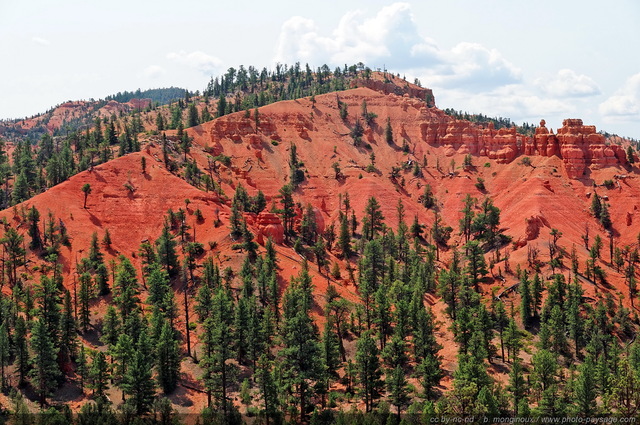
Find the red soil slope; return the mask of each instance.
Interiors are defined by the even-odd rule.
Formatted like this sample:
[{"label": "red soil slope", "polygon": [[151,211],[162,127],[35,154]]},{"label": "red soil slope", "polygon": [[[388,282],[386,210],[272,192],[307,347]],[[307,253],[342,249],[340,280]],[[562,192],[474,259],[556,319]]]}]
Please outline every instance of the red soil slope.
[{"label": "red soil slope", "polygon": [[[87,247],[94,231],[101,238],[108,227],[114,244],[108,258],[123,253],[140,266],[135,254],[142,240],[154,240],[159,236],[167,210],[183,208],[188,198],[188,224],[195,228],[196,238],[222,267],[238,268],[243,254],[233,250],[234,243],[228,236],[229,199],[240,183],[253,195],[260,189],[268,198],[268,208],[279,204],[278,191],[290,178],[290,147],[295,144],[306,178],[293,195],[301,205],[313,204],[320,228],[337,221],[340,197],[348,195],[360,221],[368,198],[375,195],[390,226],[396,227],[396,206],[402,198],[407,223],[415,216],[429,228],[435,219],[433,211],[425,209],[418,200],[426,184],[432,185],[444,222],[454,228],[451,244],[461,241],[457,231],[464,197],[468,194],[478,199],[490,196],[501,211],[501,226],[514,242],[502,250],[510,255],[510,265],[526,267],[528,247],[538,247],[541,261],[548,261],[549,232],[555,227],[563,234],[558,244],[568,253],[575,244],[582,270],[588,254],[581,239],[588,223],[592,240],[598,233],[606,243],[602,262],[610,287],[583,282],[587,297],[595,298],[604,294],[624,295],[624,305],[630,306],[622,276],[609,265],[607,234],[588,211],[594,191],[607,197],[614,230],[614,242],[618,247],[635,244],[640,230],[640,169],[628,165],[616,146],[608,146],[593,128],[571,119],[556,135],[540,126],[534,138],[455,120],[417,97],[425,94],[417,89],[400,96],[377,82],[372,88],[359,88],[305,99],[276,103],[259,109],[258,121],[238,112],[187,130],[195,143],[187,157],[208,173],[210,157],[222,154],[231,157],[231,164],[211,172],[227,196],[222,198],[192,187],[163,168],[161,146],[150,142],[142,153],[125,156],[81,174],[16,208],[0,213],[15,225],[19,225],[21,207],[34,204],[44,217],[49,210],[64,222],[72,239],[72,248],[62,248],[67,285],[72,283],[75,260],[85,255],[78,247]],[[441,323],[438,339],[443,345],[444,366],[450,371],[454,369],[456,352],[440,300],[431,297],[428,301]],[[267,235],[278,235],[279,217],[265,213],[255,218],[247,215],[247,222],[261,244]],[[279,245],[281,285],[300,272],[302,258],[287,246]],[[373,126],[366,126],[361,147],[355,147],[350,132],[365,100],[368,112],[377,114]],[[323,297],[328,279],[318,274],[314,264],[310,264],[316,290],[316,317],[322,322]],[[488,296],[492,287],[507,287],[517,282],[514,275],[505,274],[505,281],[489,279],[482,288]],[[344,279],[335,283],[344,297],[358,301],[355,284]],[[93,187],[85,210],[81,188],[87,182]],[[384,139],[387,118],[393,130],[394,141],[391,145]],[[348,120],[340,119],[338,100],[348,105]],[[473,167],[462,167],[464,155],[472,154]],[[492,268],[492,276],[506,269],[503,261]],[[612,190],[599,185],[608,179],[616,181]],[[205,220],[197,222],[193,212],[200,208]],[[336,179],[333,163],[338,163],[343,178]],[[146,157],[147,173],[141,173],[140,159]],[[421,167],[422,177],[412,173],[416,163]],[[445,264],[451,256],[447,251],[440,257]],[[480,178],[484,183],[484,192],[475,185]],[[217,216],[223,222],[218,228],[212,224]],[[530,165],[521,161],[523,155],[530,157]],[[549,275],[551,270],[545,266],[542,274]],[[329,260],[346,265],[332,256]],[[136,190],[125,188],[127,182]],[[396,166],[396,177],[390,176]]]}]

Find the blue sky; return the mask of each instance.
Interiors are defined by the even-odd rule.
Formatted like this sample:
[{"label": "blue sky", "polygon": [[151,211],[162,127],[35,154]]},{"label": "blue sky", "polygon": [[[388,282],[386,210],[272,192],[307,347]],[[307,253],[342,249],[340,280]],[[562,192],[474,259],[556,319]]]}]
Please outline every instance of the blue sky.
[{"label": "blue sky", "polygon": [[312,2],[274,0],[269,2],[173,1],[139,1],[33,0],[26,2],[0,0],[0,118],[24,117],[44,111],[64,101],[104,97],[119,91],[171,86],[203,90],[210,77],[240,64],[271,68],[277,62],[310,64],[313,68],[326,63],[332,68],[361,61],[373,68],[385,68],[434,89],[438,106],[513,118],[517,122],[537,122],[544,117],[548,127],[557,128],[564,118],[580,118],[600,129],[640,139],[640,3],[634,0],[611,0],[607,4],[593,1],[511,0],[476,1],[466,0],[396,2],[351,0]]}]

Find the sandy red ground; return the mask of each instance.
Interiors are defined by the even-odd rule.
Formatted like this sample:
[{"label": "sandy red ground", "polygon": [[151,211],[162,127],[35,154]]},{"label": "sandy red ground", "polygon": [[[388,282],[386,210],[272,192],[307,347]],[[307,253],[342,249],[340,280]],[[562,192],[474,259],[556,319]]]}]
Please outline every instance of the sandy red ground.
[{"label": "sandy red ground", "polygon": [[[444,222],[454,228],[452,243],[459,243],[458,225],[464,197],[468,194],[480,200],[489,195],[501,211],[501,228],[520,244],[508,246],[512,270],[517,264],[526,267],[528,245],[539,247],[541,261],[548,261],[547,245],[552,227],[562,232],[559,245],[569,253],[575,244],[582,270],[589,252],[583,247],[582,236],[588,222],[592,239],[598,233],[605,243],[601,265],[606,270],[609,289],[584,283],[585,295],[595,299],[609,291],[616,299],[623,293],[625,306],[630,306],[622,276],[609,266],[608,237],[589,211],[591,193],[608,196],[616,246],[635,245],[640,229],[640,180],[637,167],[631,170],[620,167],[593,170],[582,180],[568,180],[561,158],[532,157],[532,166],[521,165],[518,160],[508,164],[499,164],[485,157],[473,157],[474,167],[467,170],[461,168],[463,155],[446,156],[444,147],[428,145],[421,140],[419,124],[424,104],[414,98],[383,94],[363,87],[339,93],[340,100],[349,104],[349,123],[359,114],[362,101],[366,100],[369,111],[377,114],[376,125],[365,133],[365,141],[372,149],[354,147],[349,133],[350,128],[340,119],[335,94],[317,96],[315,105],[308,99],[276,103],[259,109],[260,125],[256,132],[255,119],[236,113],[188,130],[195,142],[188,156],[197,161],[201,169],[206,170],[208,155],[225,154],[233,159],[230,167],[221,166],[215,178],[221,183],[227,199],[194,188],[164,169],[161,150],[156,141],[138,153],[128,155],[79,174],[25,203],[0,214],[24,233],[26,228],[19,218],[21,208],[36,205],[44,219],[50,211],[66,225],[73,245],[62,250],[66,286],[72,288],[76,261],[84,256],[93,232],[101,239],[108,228],[113,242],[107,261],[123,253],[139,267],[141,262],[136,253],[142,240],[153,241],[159,236],[168,210],[188,209],[188,223],[196,233],[196,238],[221,267],[239,268],[244,255],[231,249],[234,242],[229,238],[228,201],[238,184],[243,184],[252,195],[261,190],[267,195],[269,209],[274,202],[279,206],[278,191],[289,179],[289,149],[294,142],[307,177],[293,197],[303,204],[310,203],[319,210],[323,224],[337,223],[340,196],[347,195],[360,221],[368,198],[376,196],[390,227],[397,226],[396,207],[400,198],[404,204],[406,221],[410,224],[415,214],[429,228],[433,222],[433,212],[425,209],[418,201],[425,184],[430,184],[438,200]],[[457,352],[442,301],[430,295],[427,299],[439,323],[438,340],[442,346],[443,366],[450,373],[455,369]],[[287,246],[277,246],[282,285],[300,272],[302,258]],[[204,405],[204,394],[182,386],[172,399],[181,411],[199,412]],[[314,315],[321,326],[327,278],[318,274],[315,264],[310,264],[317,305]],[[410,168],[400,173],[404,186],[389,179],[391,169],[411,161],[423,163],[425,156],[428,161],[421,178],[414,177]],[[345,279],[333,283],[345,298],[358,303],[357,288]],[[189,361],[184,361],[184,381],[195,387],[200,371]],[[493,287],[506,287],[516,283],[516,276],[506,274],[506,282],[490,280],[482,287],[487,295]],[[631,175],[613,189],[593,187],[616,174]],[[538,238],[527,240],[527,219],[534,217],[541,223]],[[384,140],[384,127],[389,116],[395,136],[395,147]],[[96,305],[94,321],[98,325],[107,305],[103,300]],[[92,189],[84,209],[81,187],[88,182]],[[345,179],[335,180],[333,162],[338,162]],[[367,172],[371,151],[375,154],[375,172]],[[484,179],[486,191],[482,192],[474,186],[478,177]],[[204,220],[198,223],[193,214],[196,209],[202,210]],[[412,153],[404,153],[399,147],[405,139]],[[147,173],[141,173],[141,157],[146,157]],[[447,263],[451,252],[443,252],[441,266]],[[504,263],[498,263],[491,272],[504,271]],[[451,376],[443,380],[443,389],[451,386]],[[213,226],[215,216],[221,217],[222,226]],[[507,300],[517,306],[518,300],[514,294]],[[496,379],[504,381],[505,374],[496,372]],[[330,255],[330,259],[344,266],[344,262]],[[455,174],[447,175],[453,161]],[[542,275],[548,275],[552,272],[546,266]],[[119,399],[119,391],[114,391],[112,398]]]}]

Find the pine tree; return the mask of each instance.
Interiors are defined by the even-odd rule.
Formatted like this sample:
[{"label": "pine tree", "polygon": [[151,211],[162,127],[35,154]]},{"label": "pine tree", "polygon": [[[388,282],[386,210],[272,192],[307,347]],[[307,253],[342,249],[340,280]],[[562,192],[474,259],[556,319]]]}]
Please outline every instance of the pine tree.
[{"label": "pine tree", "polygon": [[565,324],[564,315],[561,309],[560,305],[556,305],[552,308],[550,317],[546,320],[546,324],[551,331],[551,346],[554,352],[559,354],[563,354],[567,353],[566,327]]},{"label": "pine tree", "polygon": [[433,194],[431,186],[427,184],[426,183],[425,188],[420,200],[425,208],[429,209],[433,208],[436,204],[436,200]]},{"label": "pine tree", "polygon": [[161,236],[156,240],[155,244],[157,248],[157,255],[158,261],[164,268],[167,273],[171,276],[175,276],[179,268],[178,259],[175,248],[177,244],[168,226],[164,226]]},{"label": "pine tree", "polygon": [[479,284],[480,280],[487,274],[486,263],[484,258],[484,254],[477,241],[470,241],[464,246],[467,251],[467,265],[466,269],[476,292],[480,293]]},{"label": "pine tree", "polygon": [[455,322],[457,319],[457,312],[459,308],[459,294],[462,284],[462,278],[459,265],[459,253],[454,249],[452,260],[448,270],[442,270],[438,284],[438,295],[442,297],[447,306],[446,312]]},{"label": "pine tree", "polygon": [[498,330],[501,348],[501,358],[504,363],[505,359],[504,348],[505,347],[503,335],[505,330],[509,323],[509,318],[507,315],[504,305],[503,301],[498,301],[495,306],[494,313],[494,322]]},{"label": "pine tree", "polygon": [[[393,331],[391,325],[392,317],[389,299],[387,292],[387,288],[381,285],[379,286],[374,295],[373,316],[373,321],[377,328],[382,350],[385,348],[388,338],[392,335]],[[399,311],[398,307],[396,311]],[[401,327],[400,330],[404,330]]]},{"label": "pine tree", "polygon": [[523,401],[527,402],[524,398],[526,394],[526,386],[523,371],[522,363],[519,357],[515,357],[509,375],[509,383],[507,390],[511,393],[513,405],[512,404],[515,417],[522,413],[518,411]]},{"label": "pine tree", "polygon": [[587,357],[582,365],[578,369],[579,373],[578,376],[574,382],[573,394],[575,402],[575,409],[577,413],[584,417],[591,417],[595,412],[597,392],[595,378],[595,366],[592,357]]},{"label": "pine tree", "polygon": [[404,369],[408,363],[407,348],[400,327],[397,325],[394,329],[394,333],[389,343],[384,346],[381,353],[381,357],[389,370],[392,370],[399,366]]},{"label": "pine tree", "polygon": [[374,239],[378,233],[382,231],[384,220],[380,205],[375,197],[370,197],[365,208],[362,224],[362,233],[364,238],[369,241]]},{"label": "pine tree", "polygon": [[[460,219],[460,232],[464,235],[466,244],[468,243],[471,237],[472,229],[472,225],[474,218],[474,211],[473,209],[476,203],[476,199],[467,194],[464,200],[464,207],[462,211],[464,217]],[[425,198],[427,195],[427,190],[425,187]],[[430,186],[429,189],[430,192]]]},{"label": "pine tree", "polygon": [[123,378],[122,389],[129,397],[126,402],[133,408],[136,415],[143,415],[149,411],[155,397],[155,382],[152,376],[152,368],[153,364],[152,357],[152,349],[147,333],[143,331],[140,336],[136,350],[131,362]]},{"label": "pine tree", "polygon": [[418,214],[414,215],[414,219],[411,226],[409,230],[409,232],[413,238],[417,239],[421,239],[422,238],[422,234],[424,231],[424,225],[420,224],[418,218]]},{"label": "pine tree", "polygon": [[30,250],[37,251],[43,247],[43,244],[39,228],[40,214],[36,207],[32,206],[28,211],[27,215],[27,219],[29,223],[29,228],[28,232],[31,239],[29,246]]},{"label": "pine tree", "polygon": [[23,386],[29,369],[29,353],[27,343],[27,324],[24,318],[19,315],[16,319],[14,336],[15,344],[14,348],[16,368],[19,376],[18,386]]},{"label": "pine tree", "polygon": [[518,357],[520,349],[522,348],[521,335],[519,330],[513,318],[511,318],[508,325],[506,329],[504,340],[505,346],[507,347],[508,357],[512,360]]},{"label": "pine tree", "polygon": [[59,348],[60,338],[60,324],[61,320],[60,303],[60,283],[42,274],[40,283],[36,289],[36,296],[38,303],[38,308],[37,310],[40,321],[42,321],[47,330],[50,340],[56,348]]},{"label": "pine tree", "polygon": [[399,420],[402,408],[404,406],[408,405],[410,401],[408,385],[404,370],[400,366],[396,366],[395,368],[387,372],[387,387],[391,404],[397,407],[397,419]]},{"label": "pine tree", "polygon": [[18,275],[17,271],[20,266],[24,265],[26,251],[23,246],[24,237],[17,232],[12,226],[5,230],[4,236],[0,240],[0,242],[4,247],[5,252],[8,258],[5,261],[7,275],[9,279],[9,283],[12,287],[17,283]]},{"label": "pine tree", "polygon": [[[187,132],[183,132],[180,138],[180,147],[182,151],[184,156],[183,155],[184,162],[187,162],[187,155],[190,151],[192,144],[192,139]],[[194,163],[196,175],[199,171],[196,164]]]},{"label": "pine tree", "polygon": [[441,380],[444,376],[444,372],[441,368],[441,364],[440,357],[435,355],[429,355],[424,357],[416,367],[416,371],[419,381],[423,388],[423,396],[428,399],[434,398],[436,394],[435,388],[439,385]]},{"label": "pine tree", "polygon": [[283,300],[284,319],[282,329],[282,336],[284,347],[281,352],[283,359],[283,365],[287,371],[286,380],[297,394],[296,398],[299,403],[299,409],[300,419],[303,420],[312,388],[310,384],[320,378],[322,373],[321,362],[321,349],[318,339],[318,331],[310,315],[312,304],[312,294],[311,279],[304,265],[300,276],[294,280],[285,293]]},{"label": "pine tree", "polygon": [[96,232],[93,232],[90,244],[88,258],[91,267],[95,269],[98,265],[103,263],[103,258],[104,256],[100,249],[98,241],[98,237]]},{"label": "pine tree", "polygon": [[349,231],[349,227],[348,222],[346,215],[340,212],[340,225],[338,243],[338,247],[341,252],[342,258],[347,259],[352,255],[351,236]]},{"label": "pine tree", "polygon": [[556,382],[556,376],[558,368],[558,361],[557,356],[545,349],[540,349],[533,355],[532,360],[533,371],[532,376],[534,381],[539,387],[542,392],[546,391],[552,387]]},{"label": "pine tree", "polygon": [[204,334],[201,338],[205,346],[205,352],[203,356],[204,384],[208,397],[208,405],[211,406],[211,398],[214,394],[218,405],[224,413],[226,419],[231,411],[230,401],[228,397],[230,384],[235,374],[235,369],[227,361],[234,357],[233,346],[233,301],[227,289],[223,287],[218,287],[215,292],[213,303],[214,308],[211,315],[204,322]]},{"label": "pine tree", "polygon": [[149,294],[148,303],[149,303],[162,309],[166,294],[171,290],[169,283],[169,277],[167,272],[157,263],[151,264],[147,279],[147,286]]},{"label": "pine tree", "polygon": [[435,336],[435,332],[433,320],[433,316],[422,304],[416,315],[413,332],[414,355],[417,365],[416,371],[427,398],[433,396],[433,388],[440,384],[440,380],[444,377],[444,373],[441,367],[441,358],[438,353],[442,346],[437,343]]},{"label": "pine tree", "polygon": [[87,200],[89,195],[92,191],[91,185],[88,183],[86,183],[82,186],[81,191],[82,191],[84,195],[84,199],[83,208],[86,209]]},{"label": "pine tree", "polygon": [[328,266],[326,249],[323,238],[319,237],[313,248],[314,255],[316,259],[318,266],[318,270],[321,274],[325,266]]},{"label": "pine tree", "polygon": [[188,123],[187,127],[192,127],[196,126],[200,124],[198,111],[195,105],[195,103],[190,103],[188,110],[188,117],[187,121]]},{"label": "pine tree", "polygon": [[224,93],[221,93],[217,104],[217,117],[220,117],[226,114],[227,104],[226,97]]},{"label": "pine tree", "polygon": [[475,404],[476,399],[488,401],[486,392],[490,389],[491,383],[491,379],[487,373],[485,365],[483,361],[484,355],[476,355],[460,354],[458,357],[458,367],[454,374],[454,384],[453,394],[459,401],[458,413],[464,416],[468,415]]},{"label": "pine tree", "polygon": [[93,358],[93,361],[89,373],[90,381],[89,388],[93,390],[93,394],[98,403],[108,403],[108,399],[106,395],[109,386],[108,382],[109,378],[109,365],[107,364],[105,355],[102,351],[97,351]]},{"label": "pine tree", "polygon": [[200,122],[203,123],[213,120],[211,114],[208,109],[209,108],[205,105],[202,109]]},{"label": "pine tree", "polygon": [[160,132],[164,131],[165,129],[165,121],[163,116],[161,112],[159,111],[158,110],[156,117],[156,123],[157,131]]},{"label": "pine tree", "polygon": [[609,408],[613,408],[622,417],[630,417],[637,413],[640,408],[640,380],[635,369],[630,363],[629,358],[623,358],[620,362],[617,374],[612,384],[611,396],[609,399]]},{"label": "pine tree", "polygon": [[359,288],[360,296],[363,302],[365,311],[366,319],[367,329],[371,329],[372,321],[372,313],[374,305],[374,298],[384,274],[384,258],[382,254],[382,248],[378,240],[370,240],[365,246],[363,257],[360,265]]},{"label": "pine tree", "polygon": [[522,272],[522,273],[518,290],[520,294],[521,299],[520,308],[521,317],[523,325],[526,328],[531,320],[532,314],[531,315],[532,307],[532,300],[528,276],[526,270]]},{"label": "pine tree", "polygon": [[571,285],[570,284],[566,303],[565,301],[565,312],[568,332],[569,336],[574,342],[575,351],[574,352],[577,359],[584,344],[584,320],[581,314],[581,310],[583,303],[582,299],[584,292],[580,284],[577,282]]},{"label": "pine tree", "polygon": [[178,343],[175,338],[174,331],[171,327],[168,321],[165,321],[156,347],[156,355],[157,361],[156,365],[158,376],[158,383],[165,393],[170,393],[176,388],[180,370],[180,357]]},{"label": "pine tree", "polygon": [[126,376],[132,362],[135,353],[134,346],[134,341],[132,337],[125,333],[121,333],[117,338],[117,342],[108,349],[112,357],[112,362],[116,361],[113,370],[113,378],[116,384],[122,391],[122,400],[125,401],[125,388],[124,390]]},{"label": "pine tree", "polygon": [[322,346],[323,364],[327,380],[330,378],[334,378],[338,376],[337,371],[340,366],[340,355],[338,338],[334,330],[334,323],[335,319],[333,317],[329,317],[325,323],[322,338]]},{"label": "pine tree", "polygon": [[85,272],[79,277],[80,283],[80,287],[78,293],[78,299],[80,306],[79,319],[79,323],[81,327],[83,332],[87,332],[88,328],[90,324],[90,301],[92,297],[92,290],[91,286],[92,280],[90,274]]},{"label": "pine tree", "polygon": [[288,241],[290,237],[294,235],[293,225],[293,221],[296,215],[294,207],[294,203],[292,195],[293,191],[293,187],[290,185],[284,185],[280,190],[280,194],[282,197],[281,201],[282,205],[281,213],[285,237]]},{"label": "pine tree", "polygon": [[101,340],[104,343],[110,348],[111,348],[117,344],[119,335],[121,334],[121,324],[118,315],[117,311],[113,305],[108,306],[103,321]]},{"label": "pine tree", "polygon": [[235,310],[234,325],[235,333],[234,338],[237,358],[239,362],[245,361],[248,350],[249,318],[249,295],[243,295],[243,297],[238,300]]},{"label": "pine tree", "polygon": [[174,105],[170,107],[171,115],[171,120],[170,122],[169,129],[177,129],[181,126],[183,125],[182,116],[182,111],[181,107],[177,104]]},{"label": "pine tree", "polygon": [[76,360],[76,374],[78,377],[78,384],[83,395],[84,393],[84,389],[86,382],[87,384],[87,379],[89,375],[89,370],[87,362],[86,351],[82,345],[79,350],[78,356]]},{"label": "pine tree", "polygon": [[114,284],[114,301],[120,311],[120,316],[125,317],[130,314],[140,302],[139,295],[140,294],[136,271],[130,260],[123,255],[119,256],[120,263],[117,265]]},{"label": "pine tree", "polygon": [[60,345],[62,352],[62,357],[67,361],[76,354],[77,332],[77,327],[71,300],[71,295],[69,291],[65,289],[63,313],[61,323],[61,334]]},{"label": "pine tree", "polygon": [[256,378],[262,398],[266,423],[268,425],[270,424],[270,419],[275,417],[279,411],[279,405],[278,390],[272,369],[273,369],[273,362],[269,359],[268,354],[263,353],[258,361],[255,374]]},{"label": "pine tree", "polygon": [[14,205],[27,200],[30,196],[30,189],[25,170],[22,170],[17,176],[15,182],[13,186],[12,197],[12,201]]},{"label": "pine tree", "polygon": [[303,215],[300,229],[302,238],[305,243],[310,246],[313,245],[317,237],[317,226],[316,221],[315,212],[311,204],[309,202],[306,207]]},{"label": "pine tree", "polygon": [[356,358],[356,365],[359,383],[360,392],[365,403],[365,412],[371,412],[373,407],[373,403],[380,397],[383,386],[381,379],[381,373],[378,358],[378,349],[371,335],[371,331],[365,331],[357,341]]},{"label": "pine tree", "polygon": [[33,385],[37,390],[39,397],[40,405],[44,406],[47,397],[52,394],[53,390],[57,387],[57,381],[61,374],[57,361],[57,356],[58,350],[55,346],[52,338],[47,329],[45,321],[41,318],[36,321],[33,327],[30,342],[32,353],[31,361],[33,368],[30,373],[31,381]]}]

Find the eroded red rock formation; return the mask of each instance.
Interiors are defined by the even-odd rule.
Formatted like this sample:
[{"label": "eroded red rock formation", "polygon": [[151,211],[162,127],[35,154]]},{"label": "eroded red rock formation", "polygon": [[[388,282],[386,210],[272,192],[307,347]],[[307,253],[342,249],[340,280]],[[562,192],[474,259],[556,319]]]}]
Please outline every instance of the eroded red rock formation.
[{"label": "eroded red rock formation", "polygon": [[340,98],[350,108],[349,119],[339,119],[336,104],[332,98],[318,97],[313,105],[309,100],[294,100],[290,108],[268,107],[260,115],[258,125],[253,117],[247,117],[241,112],[228,115],[214,121],[207,129],[210,135],[209,146],[215,155],[222,152],[223,140],[228,139],[249,149],[258,160],[264,160],[265,150],[269,151],[280,142],[297,143],[329,138],[337,140],[350,134],[354,117],[359,115],[361,105],[366,101],[369,111],[379,116],[378,121],[364,128],[363,140],[369,144],[378,144],[383,134],[383,117],[390,117],[397,145],[408,142],[415,147],[417,142],[444,148],[447,156],[471,154],[492,159],[501,164],[510,163],[521,155],[550,157],[556,156],[562,159],[569,178],[581,178],[588,168],[594,169],[626,163],[626,154],[620,146],[607,144],[604,136],[596,132],[595,126],[585,125],[578,119],[566,119],[556,134],[547,127],[543,119],[532,137],[517,133],[516,127],[496,129],[493,123],[478,124],[465,120],[459,120],[424,101],[432,95],[430,91],[408,83],[404,86],[377,79],[355,81],[367,87],[343,92]]},{"label": "eroded red rock formation", "polygon": [[284,229],[280,218],[277,214],[266,212],[262,212],[256,216],[256,224],[259,230],[257,237],[257,242],[261,244],[266,243],[266,239],[271,238],[276,243],[281,244],[284,240]]}]

